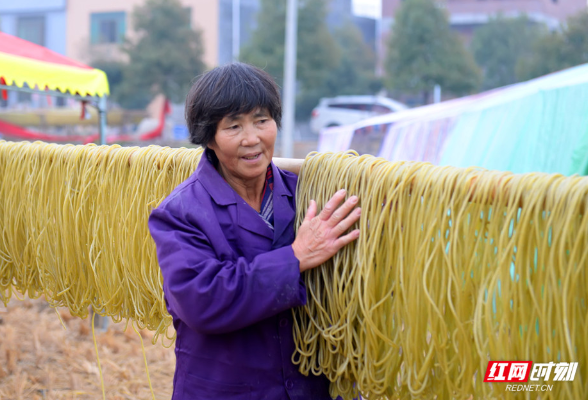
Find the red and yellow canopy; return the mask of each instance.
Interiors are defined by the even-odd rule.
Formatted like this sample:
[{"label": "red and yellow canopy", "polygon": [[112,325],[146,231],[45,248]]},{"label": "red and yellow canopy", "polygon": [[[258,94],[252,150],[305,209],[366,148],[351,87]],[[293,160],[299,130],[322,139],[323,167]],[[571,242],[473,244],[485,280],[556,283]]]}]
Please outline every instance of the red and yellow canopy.
[{"label": "red and yellow canopy", "polygon": [[58,90],[63,93],[68,92],[85,96],[103,96],[109,94],[109,87],[106,75],[103,71],[95,69],[61,55],[46,48],[8,34],[0,32],[0,82],[7,85],[15,85],[22,88],[25,82],[32,88]]}]

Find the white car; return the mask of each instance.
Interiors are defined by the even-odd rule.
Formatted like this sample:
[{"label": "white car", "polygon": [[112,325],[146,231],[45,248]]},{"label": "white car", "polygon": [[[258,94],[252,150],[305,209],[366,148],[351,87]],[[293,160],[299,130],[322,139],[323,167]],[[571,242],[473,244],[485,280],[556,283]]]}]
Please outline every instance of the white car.
[{"label": "white car", "polygon": [[397,101],[385,97],[377,96],[361,96],[340,96],[332,98],[322,98],[317,106],[313,109],[311,117],[310,126],[312,132],[319,134],[323,128],[337,126],[352,124],[361,120],[375,116],[403,110],[407,108],[407,106]]}]

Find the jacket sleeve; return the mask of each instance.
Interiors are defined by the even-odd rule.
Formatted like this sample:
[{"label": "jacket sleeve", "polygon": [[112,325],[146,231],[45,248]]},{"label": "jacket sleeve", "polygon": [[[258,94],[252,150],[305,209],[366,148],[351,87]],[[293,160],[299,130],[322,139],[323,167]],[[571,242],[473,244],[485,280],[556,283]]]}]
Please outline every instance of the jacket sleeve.
[{"label": "jacket sleeve", "polygon": [[287,246],[258,255],[250,263],[243,257],[232,260],[219,261],[210,242],[214,238],[208,238],[201,229],[188,223],[168,210],[164,208],[154,210],[149,219],[149,229],[156,244],[158,261],[163,275],[163,288],[169,311],[194,330],[204,334],[219,334],[228,333],[248,326],[286,310],[306,303],[306,290],[300,275],[298,259],[295,257],[291,246]]}]

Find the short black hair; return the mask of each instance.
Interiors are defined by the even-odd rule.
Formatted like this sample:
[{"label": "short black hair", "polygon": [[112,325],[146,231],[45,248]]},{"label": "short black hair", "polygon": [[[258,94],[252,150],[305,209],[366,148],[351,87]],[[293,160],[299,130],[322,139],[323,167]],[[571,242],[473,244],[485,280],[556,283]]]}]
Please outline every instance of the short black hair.
[{"label": "short black hair", "polygon": [[278,86],[268,73],[254,66],[243,63],[233,63],[217,67],[205,73],[193,84],[186,98],[185,112],[186,122],[189,130],[191,143],[205,147],[214,138],[218,124],[224,117],[247,113],[259,108],[267,110],[279,129],[281,125],[282,109]]}]

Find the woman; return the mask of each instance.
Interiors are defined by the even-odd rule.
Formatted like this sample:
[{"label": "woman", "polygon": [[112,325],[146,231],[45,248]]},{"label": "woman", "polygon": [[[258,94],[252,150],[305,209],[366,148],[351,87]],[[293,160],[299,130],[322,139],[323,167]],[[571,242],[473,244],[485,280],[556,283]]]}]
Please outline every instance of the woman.
[{"label": "woman", "polygon": [[296,175],[279,169],[272,162],[275,141],[281,118],[281,107],[278,88],[267,73],[249,65],[236,63],[213,69],[201,77],[190,90],[186,102],[186,116],[192,142],[206,148],[195,173],[174,190],[150,216],[149,227],[156,244],[159,263],[162,271],[165,300],[177,333],[173,399],[329,399],[327,379],[323,376],[302,376],[290,359],[294,351],[291,308],[306,304],[306,290],[300,273],[322,264],[341,248],[359,236],[358,230],[345,234],[360,217],[355,195],[344,202],[345,191],[337,192],[318,215],[316,203],[312,201],[296,237],[294,233]]}]

